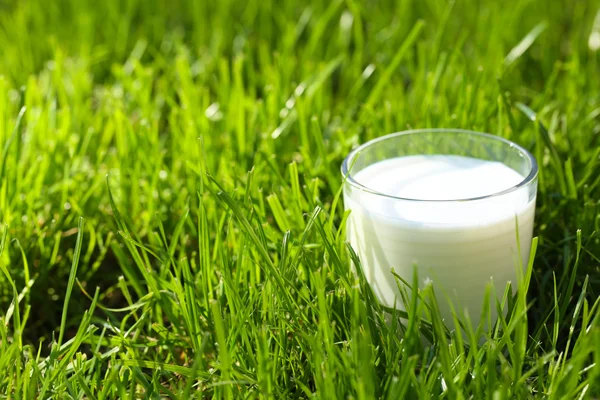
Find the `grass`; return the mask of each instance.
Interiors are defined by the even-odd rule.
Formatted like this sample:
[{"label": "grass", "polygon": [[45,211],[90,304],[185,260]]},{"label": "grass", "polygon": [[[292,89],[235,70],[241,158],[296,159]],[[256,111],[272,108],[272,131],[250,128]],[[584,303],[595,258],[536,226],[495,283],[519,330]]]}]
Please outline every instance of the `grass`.
[{"label": "grass", "polygon": [[[359,398],[553,398],[584,399],[600,397],[600,109],[600,6],[595,1],[454,1],[438,0],[362,2],[351,0],[212,2],[148,1],[28,0],[0,4],[0,219],[2,223],[0,253],[0,398]],[[350,272],[351,252],[345,244],[345,213],[337,197],[341,183],[339,164],[357,144],[393,131],[429,127],[457,127],[490,132],[515,141],[530,149],[540,162],[535,261],[529,266],[530,282],[511,303],[511,311],[480,343],[478,327],[447,333],[436,311],[435,294],[427,290],[420,294],[433,311],[425,322],[414,318],[425,305],[412,298],[405,325],[398,314],[386,315],[363,282]]]}]

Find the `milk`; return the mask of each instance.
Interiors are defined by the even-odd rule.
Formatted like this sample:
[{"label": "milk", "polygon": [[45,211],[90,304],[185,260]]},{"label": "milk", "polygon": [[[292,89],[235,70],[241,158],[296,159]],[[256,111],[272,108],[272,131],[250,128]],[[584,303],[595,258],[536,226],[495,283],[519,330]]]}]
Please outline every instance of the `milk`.
[{"label": "milk", "polygon": [[[508,281],[516,288],[518,270],[527,266],[534,219],[535,194],[530,195],[528,187],[515,187],[525,179],[522,175],[501,163],[459,156],[439,155],[421,155],[394,158],[372,164],[356,173],[352,172],[353,185],[347,183],[344,195],[346,208],[351,210],[347,226],[349,242],[360,258],[367,280],[383,305],[403,309],[396,280],[391,270],[412,284],[414,265],[418,268],[420,288],[431,282],[435,288],[441,311],[447,325],[451,325],[452,320],[448,298],[460,313],[466,308],[474,324],[478,323],[487,283],[491,282],[498,297],[502,297]],[[492,321],[496,317],[495,306],[492,311]],[[521,242],[517,244],[517,229]]]}]

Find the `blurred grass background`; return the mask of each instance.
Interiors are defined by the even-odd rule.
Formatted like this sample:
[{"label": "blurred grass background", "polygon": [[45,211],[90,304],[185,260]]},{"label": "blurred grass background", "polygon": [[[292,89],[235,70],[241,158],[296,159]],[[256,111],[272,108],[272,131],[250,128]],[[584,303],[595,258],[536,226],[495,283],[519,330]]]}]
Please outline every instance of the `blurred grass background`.
[{"label": "blurred grass background", "polygon": [[[32,0],[0,3],[0,216],[5,225],[0,280],[1,365],[10,372],[0,379],[0,391],[11,397],[34,395],[112,398],[126,394],[184,396],[201,387],[200,396],[330,397],[450,396],[598,396],[598,343],[600,151],[600,5],[593,1],[386,1],[147,1]],[[435,337],[431,348],[400,337],[380,323],[383,313],[354,285],[345,244],[343,209],[331,205],[340,186],[339,163],[354,146],[386,133],[424,127],[455,127],[489,132],[515,141],[533,151],[541,167],[535,233],[539,240],[528,297],[528,312],[512,319],[520,334],[507,328],[486,342],[455,354],[462,339]],[[106,175],[122,222],[109,203]],[[572,350],[580,334],[579,353]]]}]

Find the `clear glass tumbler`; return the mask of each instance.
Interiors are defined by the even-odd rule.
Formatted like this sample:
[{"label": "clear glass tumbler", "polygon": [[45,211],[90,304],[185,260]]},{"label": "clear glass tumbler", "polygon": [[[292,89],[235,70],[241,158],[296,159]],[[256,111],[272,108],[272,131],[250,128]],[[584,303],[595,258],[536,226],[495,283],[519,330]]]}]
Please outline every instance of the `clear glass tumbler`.
[{"label": "clear glass tumbler", "polygon": [[[452,323],[448,299],[458,312],[467,309],[474,325],[478,324],[487,285],[492,282],[497,296],[501,297],[509,281],[516,289],[519,271],[527,266],[532,238],[538,171],[536,160],[528,151],[516,144],[494,135],[455,129],[426,129],[396,133],[367,142],[349,154],[342,164],[345,209],[351,210],[347,224],[347,238],[358,255],[367,280],[381,303],[386,306],[403,309],[397,280],[391,270],[411,284],[416,265],[420,288],[429,282],[435,288],[441,311],[447,325]],[[409,187],[427,195],[411,198],[402,191]],[[492,322],[496,319],[495,307],[492,307]]]}]

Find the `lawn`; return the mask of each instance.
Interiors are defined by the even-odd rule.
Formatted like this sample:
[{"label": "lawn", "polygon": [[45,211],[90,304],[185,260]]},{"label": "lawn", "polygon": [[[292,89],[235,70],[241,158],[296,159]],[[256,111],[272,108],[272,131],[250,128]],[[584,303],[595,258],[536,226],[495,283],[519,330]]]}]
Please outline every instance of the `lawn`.
[{"label": "lawn", "polygon": [[[237,398],[397,399],[402,398],[541,398],[600,399],[600,179],[600,4],[595,0],[497,0],[301,1],[55,0],[12,1],[0,5],[0,399]],[[521,144],[535,155],[540,165],[533,261],[528,268],[528,279],[494,329],[446,331],[432,300],[430,318],[423,320],[413,317],[424,303],[414,304],[408,314],[387,314],[373,298],[368,286],[352,272],[342,202],[340,164],[351,149],[373,138],[401,130],[430,127],[462,128],[492,133]]]}]

